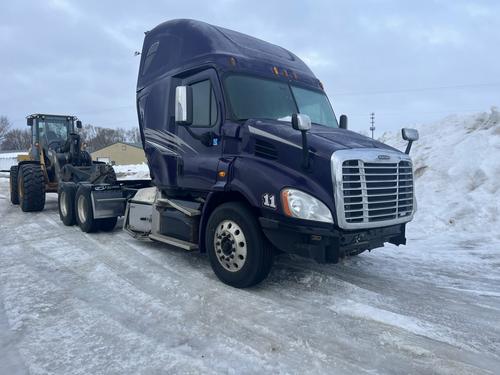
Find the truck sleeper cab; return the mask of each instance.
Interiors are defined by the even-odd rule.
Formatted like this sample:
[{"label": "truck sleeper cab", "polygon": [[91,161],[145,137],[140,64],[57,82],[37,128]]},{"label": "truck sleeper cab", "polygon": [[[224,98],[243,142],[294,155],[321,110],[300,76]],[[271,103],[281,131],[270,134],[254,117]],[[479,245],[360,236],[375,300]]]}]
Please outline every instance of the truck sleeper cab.
[{"label": "truck sleeper cab", "polygon": [[412,220],[416,207],[411,159],[408,155],[411,142],[419,138],[415,130],[403,129],[403,135],[410,143],[406,154],[380,142],[347,130],[347,118],[341,115],[339,124],[320,82],[298,57],[285,49],[240,33],[193,20],[174,20],[163,23],[146,33],[141,58],[137,87],[137,106],[140,131],[154,187],[140,190],[127,204],[124,228],[135,237],[145,237],[189,250],[207,252],[214,272],[223,282],[236,287],[248,287],[263,280],[271,268],[274,250],[310,257],[320,262],[338,262],[341,257],[383,246],[387,242],[397,245],[405,244],[405,224]]}]

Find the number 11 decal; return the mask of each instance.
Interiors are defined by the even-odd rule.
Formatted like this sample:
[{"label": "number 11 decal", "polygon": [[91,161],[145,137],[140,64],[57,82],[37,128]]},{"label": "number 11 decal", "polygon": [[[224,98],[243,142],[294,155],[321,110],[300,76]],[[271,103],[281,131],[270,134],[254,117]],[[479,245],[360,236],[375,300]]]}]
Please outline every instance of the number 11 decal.
[{"label": "number 11 decal", "polygon": [[262,197],[262,205],[265,207],[273,209],[276,209],[276,199],[274,194],[265,193]]}]

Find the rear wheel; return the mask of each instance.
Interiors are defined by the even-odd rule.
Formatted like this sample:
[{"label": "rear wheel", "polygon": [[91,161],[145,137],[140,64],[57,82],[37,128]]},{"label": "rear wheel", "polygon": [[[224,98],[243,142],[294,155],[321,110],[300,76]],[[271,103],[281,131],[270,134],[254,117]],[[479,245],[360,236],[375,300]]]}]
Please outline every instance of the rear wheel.
[{"label": "rear wheel", "polygon": [[45,181],[42,169],[39,164],[22,164],[18,171],[18,193],[20,206],[23,212],[30,212],[43,210],[45,203]]},{"label": "rear wheel", "polygon": [[67,226],[71,226],[76,223],[75,204],[76,186],[73,184],[60,183],[58,194],[58,205],[59,215],[62,222]]},{"label": "rear wheel", "polygon": [[88,233],[96,231],[98,222],[94,218],[90,192],[90,190],[80,186],[77,191],[75,197],[76,221],[78,225],[82,231]]},{"label": "rear wheel", "polygon": [[247,206],[238,202],[230,202],[220,205],[211,215],[208,222],[205,241],[212,268],[219,279],[225,283],[234,287],[243,288],[257,284],[266,278],[271,268],[273,260],[273,253],[271,245],[267,242],[254,215]]},{"label": "rear wheel", "polygon": [[10,180],[9,178],[10,186],[10,199],[12,204],[17,205],[19,204],[18,183],[18,167],[17,165],[15,166],[11,166],[10,171]]}]

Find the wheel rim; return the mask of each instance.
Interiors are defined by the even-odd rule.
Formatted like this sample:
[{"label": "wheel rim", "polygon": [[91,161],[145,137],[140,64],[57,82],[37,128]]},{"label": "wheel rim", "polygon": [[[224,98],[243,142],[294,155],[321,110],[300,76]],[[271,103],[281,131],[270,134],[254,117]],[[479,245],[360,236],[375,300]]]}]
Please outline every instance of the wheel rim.
[{"label": "wheel rim", "polygon": [[86,221],[87,217],[85,207],[85,197],[82,195],[81,194],[78,198],[77,205],[78,216],[81,223],[87,222]]},{"label": "wheel rim", "polygon": [[66,199],[66,192],[64,191],[62,191],[60,195],[60,206],[61,212],[64,217],[66,217],[68,213],[68,203]]},{"label": "wheel rim", "polygon": [[231,272],[236,272],[243,268],[247,258],[247,245],[245,236],[240,226],[232,220],[223,220],[217,227],[214,237],[214,248],[217,259],[223,268]]}]

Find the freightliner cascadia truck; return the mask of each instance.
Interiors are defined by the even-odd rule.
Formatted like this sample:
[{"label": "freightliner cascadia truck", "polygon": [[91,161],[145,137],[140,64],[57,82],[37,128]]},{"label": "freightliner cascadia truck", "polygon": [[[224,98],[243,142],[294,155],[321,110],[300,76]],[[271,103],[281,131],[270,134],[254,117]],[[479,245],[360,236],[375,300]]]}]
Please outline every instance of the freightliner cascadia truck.
[{"label": "freightliner cascadia truck", "polygon": [[194,20],[173,20],[161,24],[145,34],[137,83],[137,108],[140,131],[150,170],[152,186],[136,190],[103,184],[90,187],[93,211],[84,218],[124,215],[124,229],[135,237],[149,239],[191,251],[206,252],[215,273],[220,280],[235,287],[247,287],[260,282],[269,274],[275,252],[284,252],[312,258],[321,263],[337,263],[343,256],[351,256],[391,243],[395,245],[406,244],[405,225],[412,220],[416,209],[412,165],[409,153],[412,142],[419,138],[414,129],[403,129],[402,136],[409,142],[405,153],[347,129],[347,116],[341,115],[338,121],[321,83],[301,59],[283,48],[240,33]]}]

